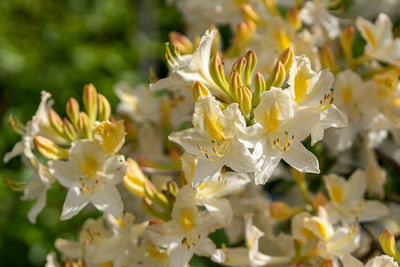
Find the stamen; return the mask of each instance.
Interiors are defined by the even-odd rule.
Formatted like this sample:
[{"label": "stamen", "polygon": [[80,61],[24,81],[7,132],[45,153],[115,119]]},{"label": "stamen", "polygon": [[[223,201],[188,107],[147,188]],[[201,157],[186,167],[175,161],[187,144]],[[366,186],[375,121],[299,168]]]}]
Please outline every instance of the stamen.
[{"label": "stamen", "polygon": [[172,62],[173,64],[177,64],[177,62],[171,52],[170,48],[169,43],[167,43],[165,44],[166,48],[166,52],[169,58]]},{"label": "stamen", "polygon": [[319,105],[320,109],[320,112],[326,111],[332,104],[334,100],[333,94],[334,90],[335,89],[331,88],[331,92],[327,95],[325,94],[323,99],[321,100]]},{"label": "stamen", "polygon": [[209,152],[205,146],[202,147],[199,143],[198,146],[198,148],[202,154],[204,154],[206,158],[210,161],[214,162],[218,160],[224,156],[227,150],[227,147],[225,143],[217,142],[216,143],[213,139],[212,142],[212,151],[214,152]]},{"label": "stamen", "polygon": [[289,134],[286,130],[285,135],[284,142],[283,146],[280,142],[279,138],[275,139],[273,142],[273,148],[277,150],[281,153],[284,153],[290,149],[290,146],[294,141],[295,136],[293,135],[292,135],[290,140],[289,135]]}]

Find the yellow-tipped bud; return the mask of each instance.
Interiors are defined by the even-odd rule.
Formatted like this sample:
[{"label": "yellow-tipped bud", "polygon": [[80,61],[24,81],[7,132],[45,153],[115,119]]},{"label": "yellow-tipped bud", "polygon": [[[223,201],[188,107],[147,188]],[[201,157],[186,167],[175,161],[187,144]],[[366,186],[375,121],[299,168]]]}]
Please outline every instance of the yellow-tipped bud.
[{"label": "yellow-tipped bud", "polygon": [[147,179],[147,178],[143,173],[136,161],[130,158],[128,158],[126,162],[127,169],[125,177],[123,179],[123,184],[125,187],[127,189],[132,193],[139,196],[143,196],[145,195],[144,190],[144,183]]},{"label": "yellow-tipped bud", "polygon": [[83,112],[80,112],[79,115],[78,126],[78,130],[79,134],[82,139],[92,139],[91,131],[92,129],[92,123],[89,118],[87,114]]},{"label": "yellow-tipped bud", "polygon": [[147,198],[148,198],[154,202],[158,205],[165,210],[169,210],[171,207],[169,200],[164,194],[160,193],[152,183],[148,180],[147,180],[145,181],[144,182],[144,192]]},{"label": "yellow-tipped bud", "polygon": [[276,5],[275,0],[263,0],[264,5],[267,9],[272,15],[276,16],[280,15]]},{"label": "yellow-tipped bud", "polygon": [[282,61],[281,62],[284,66],[285,72],[288,73],[289,73],[289,71],[293,62],[294,54],[293,48],[290,45],[288,48],[283,51],[280,55],[278,59],[278,61]]},{"label": "yellow-tipped bud", "polygon": [[256,25],[254,22],[250,21],[245,22],[241,21],[243,22],[239,22],[236,29],[236,35],[237,41],[239,41],[244,46],[250,42],[256,30]]},{"label": "yellow-tipped bud", "polygon": [[337,73],[339,69],[338,68],[334,57],[333,52],[331,48],[327,46],[324,46],[321,51],[320,57],[321,61],[321,64],[323,68],[329,68],[333,73]]},{"label": "yellow-tipped bud", "polygon": [[340,39],[343,50],[347,60],[351,68],[354,68],[354,60],[353,49],[354,35],[355,29],[354,31],[354,26],[349,26],[345,28],[342,31]]},{"label": "yellow-tipped bud", "polygon": [[288,219],[289,218],[298,212],[298,210],[292,208],[285,203],[280,201],[275,201],[277,202],[272,202],[269,207],[269,209],[271,217],[279,221]]},{"label": "yellow-tipped bud", "polygon": [[58,135],[65,136],[63,128],[63,122],[59,115],[52,109],[50,109],[48,113],[48,117],[50,124],[52,128]]},{"label": "yellow-tipped bud", "polygon": [[182,34],[175,31],[171,31],[169,34],[169,39],[171,43],[175,49],[183,54],[192,54],[194,51],[194,47],[192,43],[187,37]]},{"label": "yellow-tipped bud", "polygon": [[275,87],[281,87],[286,77],[286,73],[285,68],[281,61],[278,61],[269,79],[268,78],[266,89],[269,90],[272,86]]},{"label": "yellow-tipped bud", "polygon": [[97,117],[98,121],[106,121],[111,115],[111,106],[109,102],[102,94],[98,94],[98,113]]},{"label": "yellow-tipped bud", "polygon": [[232,68],[232,72],[235,71],[241,76],[244,74],[246,66],[247,66],[247,59],[245,57],[241,57],[233,64]]},{"label": "yellow-tipped bud", "polygon": [[260,99],[260,94],[266,90],[266,83],[264,78],[262,74],[258,72],[256,72],[253,83],[254,85],[254,93],[252,101],[252,106],[254,107],[258,106]]},{"label": "yellow-tipped bud", "polygon": [[226,80],[225,75],[223,64],[221,58],[217,52],[211,59],[209,68],[210,74],[215,83],[225,92],[228,92],[228,84]]},{"label": "yellow-tipped bud", "polygon": [[256,24],[265,24],[265,22],[254,9],[251,5],[247,4],[245,4],[241,6],[242,13],[244,17],[245,18],[250,21],[254,22]]},{"label": "yellow-tipped bud", "polygon": [[239,107],[244,117],[247,117],[249,115],[252,108],[252,94],[250,90],[245,86],[244,85],[240,87],[238,91],[238,97]]},{"label": "yellow-tipped bud", "polygon": [[104,121],[100,123],[96,122],[92,133],[94,140],[98,143],[103,146],[106,151],[111,154],[116,153],[120,150],[125,141],[125,129],[123,120],[120,120],[113,123],[109,121]]},{"label": "yellow-tipped bud", "polygon": [[230,83],[229,90],[230,88],[230,93],[233,99],[237,102],[239,102],[238,93],[239,89],[243,84],[239,73],[235,70],[233,70],[230,75]]},{"label": "yellow-tipped bud", "polygon": [[97,91],[93,84],[89,84],[84,87],[83,98],[83,103],[89,117],[90,121],[94,122],[96,120],[97,112]]},{"label": "yellow-tipped bud", "polygon": [[78,139],[78,135],[72,123],[66,118],[64,118],[63,121],[63,126],[64,132],[66,136],[69,140],[74,141]]},{"label": "yellow-tipped bud", "polygon": [[51,160],[63,159],[68,158],[68,150],[60,147],[52,141],[44,137],[40,136],[34,136],[33,138],[35,146],[35,149],[44,157]]},{"label": "yellow-tipped bud", "polygon": [[247,59],[247,63],[245,66],[244,74],[243,78],[244,80],[244,84],[250,89],[252,76],[256,66],[257,62],[257,58],[255,53],[253,50],[249,50],[245,55],[246,61]]},{"label": "yellow-tipped bud", "polygon": [[287,20],[289,23],[293,28],[293,29],[298,30],[302,27],[302,22],[299,10],[298,8],[294,7],[288,12],[286,16]]},{"label": "yellow-tipped bud", "polygon": [[196,101],[200,96],[210,96],[211,94],[209,90],[208,90],[206,86],[204,86],[201,82],[197,81],[196,81],[193,86],[192,88],[194,100]]},{"label": "yellow-tipped bud", "polygon": [[171,193],[172,195],[176,195],[179,189],[177,184],[173,181],[168,181],[167,184],[167,191]]},{"label": "yellow-tipped bud", "polygon": [[379,242],[383,251],[388,255],[392,257],[398,261],[400,260],[400,254],[396,247],[396,244],[394,235],[387,229],[385,229],[381,234],[379,237]]},{"label": "yellow-tipped bud", "polygon": [[79,112],[80,110],[78,101],[75,98],[71,97],[68,101],[66,105],[66,112],[71,122],[76,126],[78,125],[79,116]]}]

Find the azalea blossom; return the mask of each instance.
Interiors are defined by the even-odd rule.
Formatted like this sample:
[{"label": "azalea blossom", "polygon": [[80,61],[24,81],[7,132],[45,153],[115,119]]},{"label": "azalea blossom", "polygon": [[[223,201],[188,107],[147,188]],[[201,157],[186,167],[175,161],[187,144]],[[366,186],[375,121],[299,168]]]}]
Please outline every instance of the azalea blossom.
[{"label": "azalea blossom", "polygon": [[124,157],[120,155],[107,156],[105,150],[99,145],[93,142],[86,140],[81,140],[73,143],[67,161],[57,160],[48,162],[50,171],[61,184],[69,189],[64,205],[61,220],[69,219],[74,216],[89,203],[93,203],[96,208],[102,211],[107,212],[117,217],[122,213],[123,204],[116,186],[121,181],[125,174],[126,168],[124,161]]}]

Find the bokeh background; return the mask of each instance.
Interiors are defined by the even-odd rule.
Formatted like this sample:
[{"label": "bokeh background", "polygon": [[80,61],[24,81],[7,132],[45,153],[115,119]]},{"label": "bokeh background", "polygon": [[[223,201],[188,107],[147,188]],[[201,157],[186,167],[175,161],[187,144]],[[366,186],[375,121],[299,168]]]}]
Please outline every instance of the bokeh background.
[{"label": "bokeh background", "polygon": [[[88,83],[93,83],[98,90],[107,97],[115,109],[117,99],[113,92],[113,86],[121,80],[133,85],[147,81],[149,67],[154,66],[158,73],[165,75],[167,70],[163,61],[164,43],[168,38],[168,32],[172,30],[182,30],[182,19],[178,11],[161,0],[0,0],[0,159],[21,138],[8,126],[8,113],[16,116],[24,123],[31,119],[40,101],[40,90],[48,90],[56,101],[54,107],[62,116],[65,102],[71,95],[80,100],[83,86]],[[28,180],[30,174],[17,157],[6,165],[0,160],[0,266],[44,266],[46,254],[54,249],[53,244],[57,237],[75,239],[79,228],[84,219],[85,215],[78,216],[66,222],[59,221],[60,211],[65,195],[60,187],[52,188],[48,194],[48,205],[38,218],[37,224],[30,224],[26,216],[34,201],[23,202],[19,200],[23,192],[16,192],[7,187],[7,179]]]}]

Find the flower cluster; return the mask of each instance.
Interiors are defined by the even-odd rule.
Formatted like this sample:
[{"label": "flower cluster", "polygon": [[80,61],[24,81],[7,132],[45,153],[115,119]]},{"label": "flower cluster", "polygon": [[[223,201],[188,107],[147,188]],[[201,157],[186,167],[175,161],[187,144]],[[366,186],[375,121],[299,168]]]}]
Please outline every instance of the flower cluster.
[{"label": "flower cluster", "polygon": [[[82,227],[77,241],[58,239],[54,245],[62,255],[60,260],[69,266],[160,266],[183,267],[193,264],[192,258],[229,266],[399,266],[400,254],[395,245],[395,236],[400,233],[397,198],[384,189],[388,178],[380,163],[388,161],[397,166],[395,154],[400,138],[400,38],[396,36],[389,16],[381,12],[374,23],[362,17],[343,23],[347,8],[345,2],[324,0],[283,2],[271,0],[209,1],[175,0],[187,20],[189,37],[171,31],[165,54],[169,69],[168,77],[160,79],[152,72],[149,86],[141,85],[134,88],[122,82],[115,86],[115,93],[121,101],[117,108],[119,121],[112,116],[109,101],[91,85],[85,86],[82,100],[85,111],[81,111],[78,101],[72,97],[66,104],[66,117],[62,119],[51,107],[53,102],[49,93],[44,92],[37,112],[25,126],[17,118],[10,116],[10,124],[23,138],[3,160],[19,156],[32,172],[32,179],[23,187],[25,200],[38,199],[27,216],[33,224],[46,203],[46,193],[57,181],[67,190],[61,220],[71,219],[90,203],[104,215],[96,219],[89,218]],[[225,37],[211,24],[228,24],[233,34],[226,49],[221,48]],[[57,254],[49,254],[47,266],[60,266]],[[203,36],[197,36],[205,24],[207,29]],[[376,256],[381,248],[385,255]]]}]

